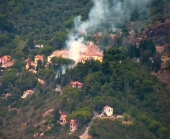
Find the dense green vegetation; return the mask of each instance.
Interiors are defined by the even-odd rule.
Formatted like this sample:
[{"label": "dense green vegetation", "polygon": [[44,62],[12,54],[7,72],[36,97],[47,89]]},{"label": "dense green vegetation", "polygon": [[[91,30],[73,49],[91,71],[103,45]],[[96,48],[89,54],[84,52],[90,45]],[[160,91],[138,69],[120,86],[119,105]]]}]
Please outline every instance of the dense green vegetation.
[{"label": "dense green vegetation", "polygon": [[[150,5],[139,10],[138,8],[132,10],[130,18],[128,22],[122,23],[118,22],[115,24],[121,31],[122,35],[117,32],[111,31],[110,27],[107,23],[100,26],[98,30],[102,32],[103,36],[98,40],[91,33],[86,36],[86,40],[91,40],[98,44],[101,48],[108,48],[103,50],[104,55],[102,64],[98,61],[91,60],[84,63],[79,63],[74,67],[69,70],[69,65],[74,63],[74,60],[54,57],[48,65],[46,59],[54,50],[63,48],[69,32],[73,27],[74,18],[78,15],[82,15],[82,20],[86,20],[92,4],[92,0],[46,0],[42,1],[34,0],[0,0],[0,57],[6,55],[11,55],[15,63],[12,67],[6,68],[0,67],[0,134],[0,138],[32,138],[37,132],[40,137],[40,133],[44,133],[44,138],[52,138],[59,137],[63,139],[76,139],[80,135],[91,120],[94,111],[101,113],[103,106],[108,105],[114,108],[114,114],[125,114],[130,115],[134,125],[126,126],[122,125],[120,121],[105,120],[95,119],[88,133],[95,139],[111,138],[131,138],[166,139],[170,138],[170,108],[170,86],[159,81],[149,73],[152,71],[158,72],[160,70],[161,56],[156,53],[154,42],[150,39],[146,39],[141,41],[138,48],[136,45],[130,45],[126,42],[129,38],[129,30],[134,29],[136,37],[144,30],[148,23],[154,25],[155,21],[159,21],[163,22],[169,18],[170,10],[170,3],[166,0],[152,0]],[[68,114],[67,121],[71,119],[76,119],[80,128],[74,135],[68,135],[69,131],[69,121],[64,127],[57,123],[60,115],[58,111],[62,111]],[[43,62],[39,60],[38,65],[36,69],[37,73],[33,73],[26,70],[24,60],[28,58],[33,61],[36,54],[42,54],[45,59]],[[71,88],[69,85],[71,81],[78,81],[83,83],[83,89]],[[20,99],[24,91],[30,89],[34,89],[35,93],[31,95],[26,99]],[[111,43],[107,36],[112,33],[117,35],[114,43]],[[42,116],[50,109],[55,109],[52,113],[47,116]],[[57,84],[61,85],[62,93],[55,90]],[[45,46],[41,49],[33,47],[37,44],[42,44]],[[38,82],[38,77],[47,83],[44,85]],[[131,21],[137,22],[135,28],[131,27]],[[66,66],[66,72],[62,75],[62,66]],[[132,58],[140,58],[140,62],[133,61]],[[112,16],[109,22],[116,19]],[[10,94],[13,96],[5,97],[6,94]],[[168,37],[165,42],[169,42]]]},{"label": "dense green vegetation", "polygon": [[[142,138],[149,139],[156,139],[157,137],[150,132],[146,130],[146,126],[145,128],[140,122],[135,122],[133,126],[123,126],[119,121],[101,120],[95,120],[94,123],[89,132],[93,137],[95,139],[101,139],[106,138],[110,139],[117,138],[119,139],[124,138],[131,138],[144,139]],[[106,130],[101,130],[101,129],[105,129]]]},{"label": "dense green vegetation", "polygon": [[[101,64],[95,61],[88,61],[84,64],[79,63],[76,67],[66,73],[63,77],[63,83],[67,83],[68,79],[83,81],[84,85],[83,89],[85,94],[84,93],[84,97],[81,94],[81,98],[84,98],[83,103],[81,99],[76,99],[76,97],[72,97],[77,100],[71,101],[65,101],[65,106],[75,106],[76,104],[76,109],[78,109],[85,106],[90,108],[96,111],[101,112],[103,106],[108,105],[113,106],[115,114],[121,114],[127,112],[140,121],[145,122],[139,116],[145,116],[149,123],[146,123],[146,127],[153,132],[151,125],[154,121],[160,124],[159,128],[154,132],[158,137],[163,136],[158,134],[158,130],[162,127],[166,129],[169,133],[169,122],[166,118],[169,112],[168,107],[169,101],[166,103],[160,103],[164,99],[169,100],[169,97],[165,94],[169,91],[165,89],[165,85],[159,83],[156,78],[151,76],[148,70],[145,66],[138,63],[133,62],[125,57],[123,50],[111,48],[106,52],[104,62]],[[66,98],[69,98],[68,94]],[[79,100],[79,102],[75,101]],[[164,93],[164,95],[161,94]]]}]

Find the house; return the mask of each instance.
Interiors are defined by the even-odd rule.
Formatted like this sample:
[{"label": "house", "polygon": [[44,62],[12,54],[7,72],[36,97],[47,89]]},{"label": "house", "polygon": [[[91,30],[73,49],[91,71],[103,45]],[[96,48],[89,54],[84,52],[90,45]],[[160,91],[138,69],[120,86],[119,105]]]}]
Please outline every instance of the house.
[{"label": "house", "polygon": [[73,82],[70,83],[70,84],[72,88],[80,88],[80,90],[83,86],[83,84],[77,81]]},{"label": "house", "polygon": [[35,48],[43,48],[44,47],[43,44],[39,45],[41,44],[37,44],[36,46],[35,44]]},{"label": "house", "polygon": [[103,51],[101,51],[99,47],[92,42],[91,41],[87,43],[86,51],[80,54],[80,62],[85,63],[86,60],[91,60],[91,59],[95,60],[99,60],[101,63],[103,60]]},{"label": "house", "polygon": [[12,62],[8,62],[6,63],[2,63],[2,66],[0,66],[5,68],[13,66],[15,64]]},{"label": "house", "polygon": [[30,59],[26,59],[25,62],[26,64],[25,67],[27,71],[30,67],[31,63]]},{"label": "house", "polygon": [[1,58],[4,58],[6,62],[11,62],[12,57],[10,55],[6,55]]},{"label": "house", "polygon": [[70,131],[73,132],[76,130],[77,130],[78,126],[77,122],[75,121],[77,120],[71,119],[70,124]]},{"label": "house", "polygon": [[102,111],[102,112],[101,116],[108,117],[113,115],[113,108],[112,108],[109,106],[105,106]]},{"label": "house", "polygon": [[20,98],[25,98],[29,95],[34,93],[34,90],[26,90],[25,92],[24,90],[23,96]]},{"label": "house", "polygon": [[14,62],[11,62],[12,59],[10,55],[6,55],[0,58],[0,63],[2,64],[1,67],[8,68],[6,67],[10,67],[14,65]]},{"label": "house", "polygon": [[66,123],[66,119],[67,115],[63,114],[60,116],[59,124],[60,122],[61,125],[65,125]]},{"label": "house", "polygon": [[96,60],[97,60],[101,62],[103,61],[103,53],[97,52],[88,52],[90,53],[85,53],[81,55],[80,62],[85,63],[86,60],[93,60],[91,59]]},{"label": "house", "polygon": [[156,46],[156,52],[161,53],[164,51],[164,47],[162,46]]},{"label": "house", "polygon": [[66,50],[58,50],[54,51],[49,57],[48,55],[47,62],[51,62],[51,60],[53,57],[64,58],[68,58],[68,51]]},{"label": "house", "polygon": [[1,57],[0,59],[0,63],[4,64],[5,63],[7,62],[5,58]]},{"label": "house", "polygon": [[37,64],[39,59],[40,60],[43,62],[44,61],[44,57],[40,55],[36,55],[34,59],[34,63]]}]

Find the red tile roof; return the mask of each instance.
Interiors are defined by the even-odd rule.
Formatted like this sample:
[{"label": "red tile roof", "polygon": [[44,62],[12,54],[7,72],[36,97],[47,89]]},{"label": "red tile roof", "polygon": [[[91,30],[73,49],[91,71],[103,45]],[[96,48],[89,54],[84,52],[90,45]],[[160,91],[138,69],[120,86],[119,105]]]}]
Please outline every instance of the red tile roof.
[{"label": "red tile roof", "polygon": [[70,124],[75,124],[76,122],[76,120],[72,119],[71,118]]},{"label": "red tile roof", "polygon": [[61,115],[60,118],[62,119],[66,119],[67,115]]},{"label": "red tile roof", "polygon": [[84,55],[89,56],[98,56],[102,57],[103,55],[103,53],[93,52],[89,52],[91,53],[84,53]]},{"label": "red tile roof", "polygon": [[111,107],[106,105],[104,108],[104,109],[111,108]]},{"label": "red tile roof", "polygon": [[23,92],[25,93],[23,94],[28,93],[33,93],[35,91],[33,90],[27,90]]},{"label": "red tile roof", "polygon": [[36,55],[35,58],[42,58],[44,57],[40,55]]},{"label": "red tile roof", "polygon": [[83,84],[77,81],[69,83],[73,85],[78,85],[83,86]]}]

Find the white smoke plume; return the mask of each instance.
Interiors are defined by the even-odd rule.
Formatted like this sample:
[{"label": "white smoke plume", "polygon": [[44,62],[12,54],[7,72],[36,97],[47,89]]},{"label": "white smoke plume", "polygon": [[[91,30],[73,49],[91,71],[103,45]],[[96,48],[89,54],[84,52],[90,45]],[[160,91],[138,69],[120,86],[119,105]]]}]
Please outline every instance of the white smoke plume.
[{"label": "white smoke plume", "polygon": [[105,29],[104,26],[105,24],[110,28],[116,29],[118,24],[125,22],[125,21],[128,22],[132,11],[136,8],[138,10],[142,11],[147,6],[150,4],[150,0],[103,0],[92,0],[94,4],[91,10],[90,10],[88,19],[86,21],[82,21],[81,18],[81,16],[77,16],[74,21],[75,27],[74,32],[70,32],[68,39],[66,42],[67,49],[69,50],[69,58],[74,60],[77,63],[79,60],[80,56],[80,52],[84,46],[83,45],[84,42],[88,41],[87,39],[86,41],[82,34],[88,34],[88,33],[97,31],[100,27],[101,30],[101,28]]}]

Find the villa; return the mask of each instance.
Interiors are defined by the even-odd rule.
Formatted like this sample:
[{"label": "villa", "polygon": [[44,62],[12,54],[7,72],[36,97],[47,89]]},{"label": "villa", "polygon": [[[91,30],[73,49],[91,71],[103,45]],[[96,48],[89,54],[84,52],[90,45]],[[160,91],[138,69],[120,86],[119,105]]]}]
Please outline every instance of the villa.
[{"label": "villa", "polygon": [[9,55],[4,55],[4,56],[0,58],[1,67],[8,68],[6,67],[10,67],[14,65],[14,62],[12,62],[12,57]]},{"label": "villa", "polygon": [[109,117],[113,115],[113,108],[112,108],[109,106],[105,106],[102,111],[102,112],[101,116],[105,117]]},{"label": "villa", "polygon": [[64,58],[68,58],[68,51],[66,50],[56,50],[58,51],[54,51],[49,57],[48,55],[47,62],[51,62],[51,59],[54,57]]},{"label": "villa", "polygon": [[67,115],[63,114],[60,116],[59,124],[60,122],[61,125],[65,125],[66,123],[66,119]]},{"label": "villa", "polygon": [[43,63],[44,60],[44,57],[40,55],[36,55],[34,59],[34,63],[37,64],[40,59]]},{"label": "villa", "polygon": [[70,84],[72,88],[80,88],[80,90],[83,86],[83,84],[77,81],[73,82],[70,83]]},{"label": "villa", "polygon": [[73,132],[76,130],[77,130],[78,126],[76,120],[72,119],[71,118],[70,125],[70,131]]}]

